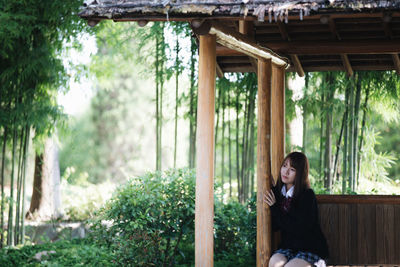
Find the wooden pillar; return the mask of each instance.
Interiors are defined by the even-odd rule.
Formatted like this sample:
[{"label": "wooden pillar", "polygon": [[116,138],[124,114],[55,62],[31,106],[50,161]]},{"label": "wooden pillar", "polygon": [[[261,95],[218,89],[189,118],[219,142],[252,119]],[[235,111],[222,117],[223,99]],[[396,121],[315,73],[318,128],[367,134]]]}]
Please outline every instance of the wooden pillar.
[{"label": "wooden pillar", "polygon": [[198,92],[197,138],[196,155],[197,159],[196,176],[195,232],[195,267],[213,267],[213,230],[214,208],[214,190],[213,186],[214,180],[214,116],[216,61],[216,39],[215,35],[201,35],[200,38]]},{"label": "wooden pillar", "polygon": [[280,167],[285,155],[285,84],[285,70],[284,68],[274,64],[272,64],[272,79],[271,102],[271,165],[272,175],[276,182],[280,169]]},{"label": "wooden pillar", "polygon": [[263,203],[263,197],[264,193],[270,190],[271,168],[271,148],[270,144],[271,126],[271,83],[272,67],[271,60],[259,59],[258,62],[258,127],[257,160],[257,267],[261,267],[268,266],[269,259],[271,254],[271,219],[269,206]]}]

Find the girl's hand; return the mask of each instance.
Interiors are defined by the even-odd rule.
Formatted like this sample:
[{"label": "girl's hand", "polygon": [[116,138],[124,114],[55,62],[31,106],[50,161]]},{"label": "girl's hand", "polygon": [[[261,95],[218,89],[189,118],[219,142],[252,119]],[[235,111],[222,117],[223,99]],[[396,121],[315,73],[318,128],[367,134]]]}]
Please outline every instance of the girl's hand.
[{"label": "girl's hand", "polygon": [[264,194],[264,203],[268,204],[269,206],[273,206],[276,202],[275,196],[272,190],[272,189],[266,194]]}]

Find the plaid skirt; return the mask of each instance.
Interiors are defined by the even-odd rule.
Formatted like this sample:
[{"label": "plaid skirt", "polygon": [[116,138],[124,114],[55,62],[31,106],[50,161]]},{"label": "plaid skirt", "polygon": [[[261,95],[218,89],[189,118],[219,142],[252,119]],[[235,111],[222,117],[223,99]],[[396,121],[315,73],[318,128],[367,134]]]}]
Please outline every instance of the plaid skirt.
[{"label": "plaid skirt", "polygon": [[274,252],[274,255],[278,253],[284,255],[287,259],[289,261],[295,258],[303,259],[309,263],[313,266],[324,267],[326,266],[325,261],[318,256],[318,255],[308,252],[299,251],[295,251],[290,249],[279,249]]}]

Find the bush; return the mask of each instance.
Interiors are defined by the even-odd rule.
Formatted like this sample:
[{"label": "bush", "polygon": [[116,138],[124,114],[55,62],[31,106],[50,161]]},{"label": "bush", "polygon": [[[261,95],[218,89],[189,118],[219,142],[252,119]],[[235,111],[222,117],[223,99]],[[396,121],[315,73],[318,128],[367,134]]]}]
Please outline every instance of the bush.
[{"label": "bush", "polygon": [[[93,221],[91,237],[99,245],[106,245],[116,256],[118,266],[194,266],[194,239],[195,177],[194,172],[187,169],[178,170],[169,170],[163,174],[157,173],[149,173],[145,175],[131,180],[126,184],[118,189],[114,195],[99,212]],[[256,264],[256,204],[254,196],[246,205],[233,201],[225,204],[216,198],[215,204],[214,266],[251,266]]]},{"label": "bush", "polygon": [[166,171],[163,175],[159,173],[149,173],[131,180],[125,185],[118,189],[116,193],[99,213],[97,218],[93,222],[93,228],[92,239],[99,244],[105,244],[117,255],[118,263],[125,266],[160,266],[174,264],[180,242],[194,234],[195,181],[194,172],[186,169]]},{"label": "bush", "polygon": [[236,201],[232,201],[225,204],[219,201],[215,201],[215,221],[214,225],[215,231],[215,247],[214,251],[215,255],[215,266],[256,266],[256,220],[257,216],[256,203],[256,198],[255,196],[244,205]]},{"label": "bush", "polygon": [[[0,251],[0,266],[115,266],[114,260],[114,256],[110,251],[103,247],[95,246],[89,243],[87,239],[75,239],[71,241],[64,240],[52,243],[30,246],[30,245],[20,248],[5,248]],[[35,259],[34,257],[37,253],[46,251],[48,252],[53,251],[56,253],[49,253],[46,255],[42,256],[40,260]]]}]

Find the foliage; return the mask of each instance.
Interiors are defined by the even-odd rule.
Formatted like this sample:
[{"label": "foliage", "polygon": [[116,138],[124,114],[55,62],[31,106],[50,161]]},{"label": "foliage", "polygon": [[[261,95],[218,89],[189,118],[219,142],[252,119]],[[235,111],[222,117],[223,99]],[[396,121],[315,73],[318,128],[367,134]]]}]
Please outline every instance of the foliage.
[{"label": "foliage", "polygon": [[[105,208],[101,210],[97,219],[93,221],[93,238],[96,243],[105,244],[117,255],[118,263],[125,266],[164,266],[174,261],[182,237],[194,231],[194,175],[193,171],[183,169],[179,170],[170,170],[163,174],[156,172],[132,179],[118,190],[112,199],[107,203]],[[112,225],[108,227],[103,224],[104,219]]]},{"label": "foliage", "polygon": [[226,204],[217,200],[215,203],[215,221],[214,223],[215,233],[214,237],[215,247],[214,251],[215,255],[215,266],[256,266],[256,228],[257,224],[256,220],[257,216],[256,203],[256,197],[254,196],[244,205],[236,201],[232,200]]},{"label": "foliage", "polygon": [[[4,185],[6,181],[10,186],[10,201],[7,232],[7,245],[23,242],[24,234],[24,226],[25,169],[28,151],[31,128],[35,134],[36,141],[42,137],[50,134],[56,123],[64,118],[61,108],[56,103],[57,91],[67,88],[69,78],[63,60],[59,56],[66,44],[75,39],[85,28],[84,23],[77,15],[81,1],[77,0],[71,1],[39,1],[35,0],[19,1],[8,1],[0,0],[0,94],[0,132],[2,144],[1,185],[2,189],[1,212],[1,224],[4,225]],[[5,165],[8,150],[12,150],[11,160]],[[4,175],[6,167],[11,169],[11,173],[6,179]],[[3,247],[3,231],[1,235],[0,247]]]},{"label": "foliage", "polygon": [[[0,265],[3,266],[80,266],[116,266],[114,261],[115,257],[112,253],[104,247],[96,246],[90,243],[90,241],[86,239],[74,239],[71,241],[65,240],[52,243],[48,243],[37,245],[27,245],[20,248],[5,248],[0,251]],[[49,252],[52,251],[56,252],[53,254],[48,253],[46,256],[42,256],[40,261],[34,258],[35,254],[45,251]]]},{"label": "foliage", "polygon": [[[195,189],[194,172],[188,169],[168,170],[163,174],[156,172],[132,179],[126,184],[119,188],[112,198],[91,222],[93,231],[91,235],[93,242],[100,246],[106,246],[115,254],[118,264],[126,266],[165,266],[171,264],[175,266],[189,266],[194,264],[194,227]],[[245,205],[232,201],[226,204],[216,199],[215,204],[215,232],[214,236],[215,248],[215,266],[229,266],[233,264],[244,266],[255,263],[256,239],[256,209],[255,198],[253,198]]]},{"label": "foliage", "polygon": [[362,176],[372,181],[379,182],[394,182],[388,177],[388,173],[387,169],[390,169],[391,165],[393,165],[396,158],[386,152],[381,152],[377,153],[375,150],[375,146],[379,144],[382,137],[372,128],[367,128],[366,132],[365,141],[365,145],[363,149],[363,159],[361,168],[362,172],[361,171]]},{"label": "foliage", "polygon": [[111,196],[115,188],[115,184],[110,182],[106,182],[99,184],[92,184],[85,180],[80,180],[78,184],[71,184],[67,182],[67,179],[63,179],[61,182],[62,197],[63,203],[63,208],[66,219],[70,221],[85,221],[93,217],[96,211],[103,207],[106,202]]}]

